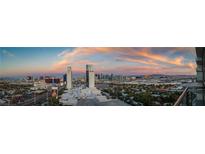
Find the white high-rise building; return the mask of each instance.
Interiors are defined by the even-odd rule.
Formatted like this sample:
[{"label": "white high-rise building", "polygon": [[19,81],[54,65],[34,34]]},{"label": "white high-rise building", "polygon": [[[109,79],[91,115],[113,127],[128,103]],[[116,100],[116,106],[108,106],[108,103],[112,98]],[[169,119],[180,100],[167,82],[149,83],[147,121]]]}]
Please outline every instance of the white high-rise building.
[{"label": "white high-rise building", "polygon": [[67,89],[71,89],[72,87],[72,70],[71,66],[68,66],[67,69],[67,74],[66,72],[67,76]]},{"label": "white high-rise building", "polygon": [[93,65],[86,65],[86,86],[89,88],[94,88],[95,86],[95,73],[94,75]]}]

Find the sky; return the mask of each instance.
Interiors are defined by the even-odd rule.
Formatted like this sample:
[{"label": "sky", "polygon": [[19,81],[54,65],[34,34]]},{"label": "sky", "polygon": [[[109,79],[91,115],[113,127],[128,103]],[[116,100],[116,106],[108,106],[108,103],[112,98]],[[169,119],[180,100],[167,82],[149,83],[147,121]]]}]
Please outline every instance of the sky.
[{"label": "sky", "polygon": [[23,47],[6,47],[4,48],[0,48],[0,76],[4,77],[9,76],[32,75],[36,74],[41,75],[63,73],[66,71],[66,66],[71,65],[73,73],[80,74],[85,73],[85,64],[92,64],[94,67],[96,73],[108,73],[130,75],[164,74],[169,75],[196,75],[196,65],[195,60],[196,58],[195,49],[190,47],[176,47],[178,48],[170,47],[157,47],[151,48],[139,47],[82,47],[78,48],[70,47]]}]

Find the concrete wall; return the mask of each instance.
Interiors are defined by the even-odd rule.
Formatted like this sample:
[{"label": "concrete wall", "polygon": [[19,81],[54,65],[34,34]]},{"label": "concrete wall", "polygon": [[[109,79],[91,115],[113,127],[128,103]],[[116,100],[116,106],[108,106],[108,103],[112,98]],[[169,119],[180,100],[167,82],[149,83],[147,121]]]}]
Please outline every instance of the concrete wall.
[{"label": "concrete wall", "polygon": [[67,89],[71,89],[72,87],[72,70],[71,66],[68,66],[67,69]]},{"label": "concrete wall", "polygon": [[86,65],[86,86],[89,88],[91,88],[95,87],[95,76],[94,72],[93,67],[92,65]]}]

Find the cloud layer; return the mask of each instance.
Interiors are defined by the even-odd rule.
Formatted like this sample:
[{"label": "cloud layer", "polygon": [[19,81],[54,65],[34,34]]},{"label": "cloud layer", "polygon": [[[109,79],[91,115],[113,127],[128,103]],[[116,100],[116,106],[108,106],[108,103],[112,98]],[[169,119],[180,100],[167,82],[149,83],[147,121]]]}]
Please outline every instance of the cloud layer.
[{"label": "cloud layer", "polygon": [[108,73],[125,74],[153,74],[157,73],[164,74],[183,74],[192,75],[196,73],[195,70],[196,66],[195,59],[195,48],[188,48],[184,47],[180,48],[141,48],[129,47],[131,48],[123,47],[96,47],[88,48],[75,48],[72,50],[65,50],[57,55],[58,59],[52,66],[52,72],[64,72],[67,65],[72,65],[74,73],[75,72],[83,73],[85,70],[85,64],[93,64],[96,72]]}]

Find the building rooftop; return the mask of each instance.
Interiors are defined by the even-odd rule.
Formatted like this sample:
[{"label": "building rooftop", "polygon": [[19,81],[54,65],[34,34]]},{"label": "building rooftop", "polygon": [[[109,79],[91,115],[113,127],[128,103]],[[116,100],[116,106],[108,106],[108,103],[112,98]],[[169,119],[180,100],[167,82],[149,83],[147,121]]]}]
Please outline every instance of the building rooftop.
[{"label": "building rooftop", "polygon": [[77,87],[79,88],[74,88],[70,90],[66,90],[64,94],[62,95],[60,100],[58,101],[63,104],[61,105],[66,105],[89,106],[125,106],[130,105],[122,101],[117,99],[109,99],[101,94],[101,91],[96,88],[87,88]]}]

